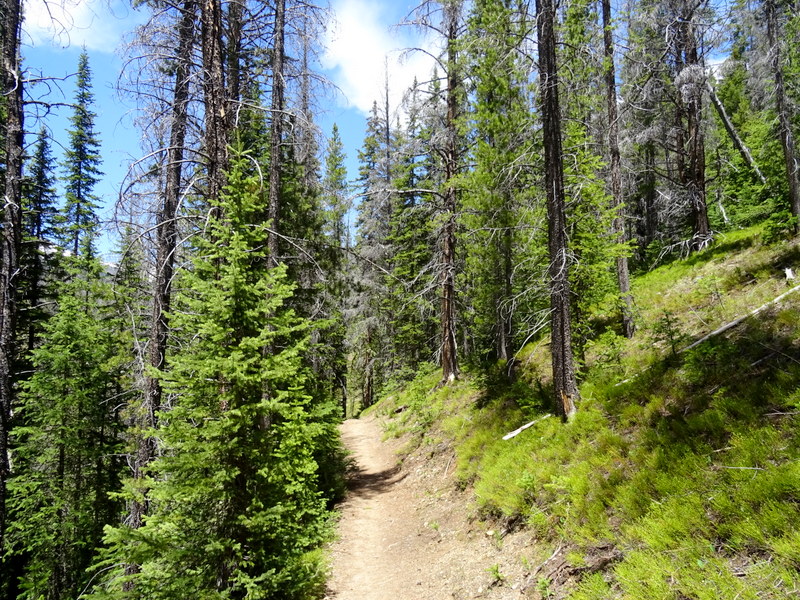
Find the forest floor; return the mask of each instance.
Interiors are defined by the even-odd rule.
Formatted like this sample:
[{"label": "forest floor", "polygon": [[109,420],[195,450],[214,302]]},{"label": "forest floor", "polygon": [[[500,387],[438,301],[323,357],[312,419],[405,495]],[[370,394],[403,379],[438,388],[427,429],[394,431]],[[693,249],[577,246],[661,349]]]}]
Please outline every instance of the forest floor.
[{"label": "forest floor", "polygon": [[428,600],[505,599],[529,597],[522,594],[533,557],[541,552],[532,546],[529,533],[505,531],[476,517],[470,492],[458,489],[452,477],[455,461],[452,450],[445,444],[417,448],[400,459],[404,439],[383,440],[381,422],[375,417],[345,421],[341,429],[344,442],[354,458],[357,467],[350,476],[348,497],[341,506],[337,540],[331,546],[331,573],[326,600]]}]

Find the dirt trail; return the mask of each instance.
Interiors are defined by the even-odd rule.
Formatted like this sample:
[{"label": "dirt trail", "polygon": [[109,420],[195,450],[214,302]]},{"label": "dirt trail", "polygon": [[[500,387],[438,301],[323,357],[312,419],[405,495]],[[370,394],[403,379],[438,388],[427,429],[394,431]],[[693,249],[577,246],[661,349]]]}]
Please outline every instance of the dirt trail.
[{"label": "dirt trail", "polygon": [[346,421],[342,426],[343,441],[356,458],[359,469],[351,478],[349,496],[340,508],[339,538],[332,546],[332,571],[326,598],[332,600],[461,600],[482,598],[501,599],[522,598],[520,590],[533,550],[527,540],[516,534],[506,535],[470,518],[470,494],[457,491],[451,480],[453,465],[452,455],[446,447],[429,446],[415,451],[399,465],[397,451],[402,443],[396,440],[382,442],[381,424],[374,418]]}]

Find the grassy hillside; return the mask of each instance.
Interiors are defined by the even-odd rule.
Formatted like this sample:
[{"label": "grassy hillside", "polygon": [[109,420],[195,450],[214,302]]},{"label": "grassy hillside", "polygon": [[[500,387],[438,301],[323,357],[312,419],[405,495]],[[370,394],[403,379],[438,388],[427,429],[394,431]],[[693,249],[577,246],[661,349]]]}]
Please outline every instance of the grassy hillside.
[{"label": "grassy hillside", "polygon": [[[599,306],[594,317],[597,335],[587,348],[577,417],[566,425],[549,416],[547,340],[533,343],[521,353],[518,380],[512,385],[493,375],[467,376],[452,386],[435,391],[438,374],[432,369],[407,386],[390,391],[376,409],[392,417],[388,432],[413,432],[418,445],[451,440],[456,448],[458,481],[474,489],[478,511],[484,517],[504,520],[508,526],[529,527],[560,558],[531,566],[530,597],[568,597],[578,599],[735,599],[797,598],[800,591],[800,292],[691,350],[680,352],[691,342],[779,296],[798,282],[786,282],[784,267],[800,268],[800,250],[796,243],[764,246],[756,229],[731,234],[701,254],[660,267],[634,280],[639,332],[633,341],[616,336],[610,327],[612,311]],[[524,423],[539,419],[536,424],[507,441],[501,437]]]}]

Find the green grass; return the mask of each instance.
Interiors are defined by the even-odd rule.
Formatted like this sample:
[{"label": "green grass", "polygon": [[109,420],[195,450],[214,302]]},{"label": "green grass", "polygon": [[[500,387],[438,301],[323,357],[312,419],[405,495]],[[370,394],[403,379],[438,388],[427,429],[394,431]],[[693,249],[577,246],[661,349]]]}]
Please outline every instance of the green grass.
[{"label": "green grass", "polygon": [[394,429],[418,434],[420,440],[447,438],[456,445],[458,482],[473,488],[478,508],[485,517],[523,521],[542,542],[568,546],[575,563],[609,542],[622,552],[622,559],[600,573],[588,575],[566,592],[575,599],[771,599],[800,597],[800,309],[800,295],[687,352],[675,353],[692,341],[788,290],[782,267],[800,265],[796,244],[762,245],[757,228],[733,233],[713,247],[686,260],[672,262],[634,280],[639,332],[632,341],[605,330],[588,347],[577,416],[568,424],[547,417],[509,441],[502,435],[547,413],[547,355],[545,345],[535,342],[520,355],[524,370],[517,384],[503,385],[490,373],[435,390],[438,375],[433,369],[380,405],[387,415],[402,404],[408,408],[396,417]]}]

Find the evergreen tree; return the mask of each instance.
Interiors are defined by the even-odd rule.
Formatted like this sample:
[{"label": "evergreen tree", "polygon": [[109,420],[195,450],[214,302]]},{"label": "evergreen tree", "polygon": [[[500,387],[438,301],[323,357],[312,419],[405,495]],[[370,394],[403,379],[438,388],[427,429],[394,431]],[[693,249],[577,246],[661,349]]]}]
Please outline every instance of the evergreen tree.
[{"label": "evergreen tree", "polygon": [[387,122],[380,114],[375,101],[367,122],[363,145],[358,155],[360,165],[358,184],[361,198],[358,207],[356,251],[359,260],[354,278],[354,292],[351,309],[354,326],[349,333],[350,337],[349,345],[354,349],[352,360],[352,370],[357,387],[361,389],[361,407],[366,408],[373,403],[385,377],[391,372],[391,347],[383,341],[393,338],[389,333],[389,316],[381,309],[388,292],[385,287],[385,275],[388,271],[389,249],[387,242],[392,207],[390,193],[391,178],[389,165],[386,158],[391,155],[384,145]]},{"label": "evergreen tree", "polygon": [[475,350],[481,357],[509,361],[513,358],[516,332],[515,298],[521,287],[516,280],[516,270],[526,249],[520,238],[526,214],[523,207],[532,183],[529,171],[518,166],[529,152],[533,133],[530,127],[531,115],[527,100],[527,77],[522,68],[521,51],[527,27],[525,9],[500,0],[480,0],[474,4],[470,23],[472,64],[470,68],[475,88],[471,118],[475,128],[474,163],[464,201],[466,269],[470,287],[469,300],[474,311],[474,331],[478,341]]},{"label": "evergreen tree", "polygon": [[63,176],[65,200],[62,212],[59,234],[64,248],[75,255],[93,252],[91,245],[94,239],[94,234],[97,224],[98,197],[92,192],[102,173],[99,169],[101,158],[99,153],[100,143],[94,130],[94,120],[96,116],[92,109],[94,99],[91,87],[91,73],[88,57],[85,51],[80,55],[78,64],[75,101],[70,121],[69,140],[62,165],[64,172]]},{"label": "evergreen tree", "polygon": [[615,256],[622,251],[612,233],[613,208],[604,185],[605,166],[601,152],[602,124],[597,117],[603,114],[604,95],[600,77],[602,70],[601,33],[594,1],[573,0],[567,8],[563,24],[564,49],[561,55],[563,67],[560,74],[566,118],[563,125],[565,199],[569,209],[567,217],[570,248],[573,259],[570,266],[573,347],[576,355],[583,361],[585,344],[592,333],[592,311],[606,295],[614,292],[612,270]]},{"label": "evergreen tree", "polygon": [[[318,490],[318,467],[313,453],[332,432],[318,420],[321,407],[303,391],[308,376],[301,365],[309,326],[286,307],[292,287],[286,280],[285,267],[267,268],[266,227],[259,224],[267,196],[246,155],[235,155],[226,187],[206,225],[207,237],[198,240],[192,269],[184,274],[174,317],[176,330],[191,329],[193,337],[172,359],[170,371],[161,373],[164,390],[172,399],[171,409],[160,414],[158,436],[162,446],[162,455],[151,464],[150,512],[143,526],[136,530],[123,527],[108,530],[107,583],[96,589],[94,597],[169,599],[190,595],[206,598],[298,598],[310,584],[308,552],[320,541],[323,531],[324,501]],[[115,572],[121,562],[141,565],[138,573]],[[120,580],[134,580],[131,592],[122,592]]]},{"label": "evergreen tree", "polygon": [[[27,559],[20,583],[21,598],[42,598],[56,600],[77,597],[89,580],[87,570],[102,539],[103,527],[116,521],[122,506],[108,494],[119,489],[121,426],[119,415],[122,393],[129,384],[127,374],[131,345],[126,313],[119,310],[103,267],[98,260],[88,255],[68,258],[66,268],[68,280],[60,285],[56,313],[44,326],[41,345],[32,352],[33,376],[22,384],[19,414],[20,425],[14,430],[15,474],[9,485],[12,522],[9,532],[12,552]],[[91,248],[91,242],[81,234],[84,247]]]},{"label": "evergreen tree", "polygon": [[387,271],[383,278],[387,294],[383,300],[383,311],[390,316],[392,359],[396,376],[413,377],[421,363],[432,361],[437,348],[436,283],[432,270],[434,240],[432,215],[434,210],[430,182],[430,158],[424,154],[431,133],[421,126],[416,90],[412,87],[405,129],[398,122],[390,139],[390,155],[392,159],[392,184],[391,207],[386,242],[389,251],[387,257]]},{"label": "evergreen tree", "polygon": [[57,214],[55,184],[50,146],[46,131],[43,127],[39,133],[29,165],[27,175],[23,183],[23,236],[20,257],[20,264],[24,274],[24,278],[18,292],[20,300],[20,316],[18,323],[20,346],[26,354],[33,350],[41,333],[42,324],[48,313],[45,304],[49,300],[48,279],[52,276],[55,224]]},{"label": "evergreen tree", "polygon": [[540,55],[540,80],[547,207],[549,266],[548,270],[551,314],[551,348],[555,411],[565,420],[575,412],[575,402],[579,396],[572,350],[570,281],[569,276],[569,252],[565,204],[564,171],[562,148],[562,119],[559,96],[559,82],[556,46],[556,14],[555,3],[551,0],[537,0],[537,37]]},{"label": "evergreen tree", "polygon": [[324,207],[324,220],[325,252],[320,255],[325,257],[326,280],[323,293],[323,301],[333,322],[325,336],[325,347],[331,355],[328,361],[332,368],[329,377],[333,380],[335,389],[339,390],[343,416],[347,416],[347,354],[345,346],[346,330],[344,315],[349,294],[348,270],[350,263],[349,253],[351,244],[348,218],[347,215],[351,207],[344,150],[337,124],[334,123],[325,158],[325,169],[322,183]]}]

